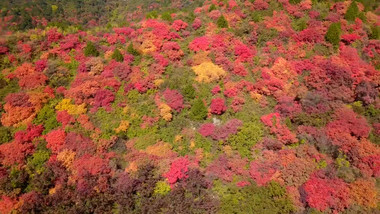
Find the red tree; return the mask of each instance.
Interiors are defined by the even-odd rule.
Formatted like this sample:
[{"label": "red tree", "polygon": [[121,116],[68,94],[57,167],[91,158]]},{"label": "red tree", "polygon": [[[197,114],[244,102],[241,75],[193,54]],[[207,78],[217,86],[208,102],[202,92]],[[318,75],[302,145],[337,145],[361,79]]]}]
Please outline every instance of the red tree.
[{"label": "red tree", "polygon": [[312,176],[304,185],[303,188],[306,194],[306,200],[309,206],[316,209],[320,211],[324,211],[329,208],[337,211],[341,211],[348,207],[350,203],[349,200],[350,195],[349,194],[349,188],[346,183],[345,183],[340,179],[336,179],[320,178],[316,176]]},{"label": "red tree", "polygon": [[183,20],[175,20],[172,25],[173,28],[177,31],[179,31],[183,29],[186,29],[188,25],[187,23],[182,21]]},{"label": "red tree", "polygon": [[211,108],[211,113],[220,115],[226,111],[227,107],[226,108],[224,99],[220,98],[216,98],[211,101],[210,110]]},{"label": "red tree", "polygon": [[54,130],[48,133],[45,137],[45,138],[47,142],[47,148],[51,149],[54,153],[58,153],[64,144],[65,142],[66,134],[64,130],[62,129],[57,129],[59,130]]},{"label": "red tree", "polygon": [[25,160],[26,156],[27,156],[33,153],[35,148],[33,142],[32,142],[35,138],[40,136],[43,130],[43,125],[37,126],[28,126],[27,131],[22,131],[16,132],[14,141],[0,145],[0,159],[2,164],[6,166],[10,166],[14,164],[23,164]]},{"label": "red tree", "polygon": [[178,112],[179,112],[182,110],[183,106],[183,97],[177,90],[173,90],[167,89],[163,92],[163,95],[167,103],[170,107]]},{"label": "red tree", "polygon": [[187,173],[190,162],[187,157],[182,157],[173,161],[171,164],[170,170],[162,176],[167,177],[169,184],[173,186],[178,180],[187,178]]},{"label": "red tree", "polygon": [[101,89],[97,91],[95,95],[93,109],[91,109],[92,112],[96,112],[97,109],[103,106],[106,111],[111,111],[111,104],[115,99],[115,95],[109,90],[105,89]]}]

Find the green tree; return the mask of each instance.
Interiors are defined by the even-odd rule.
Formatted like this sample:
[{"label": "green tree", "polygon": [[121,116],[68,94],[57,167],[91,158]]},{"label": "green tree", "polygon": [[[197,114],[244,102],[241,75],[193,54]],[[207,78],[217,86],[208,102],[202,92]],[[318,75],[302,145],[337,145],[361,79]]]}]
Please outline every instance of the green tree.
[{"label": "green tree", "polygon": [[350,21],[354,21],[357,16],[358,18],[359,12],[359,10],[357,5],[355,1],[352,1],[349,7],[346,12],[345,17],[346,20]]},{"label": "green tree", "polygon": [[122,62],[124,61],[124,57],[123,56],[119,50],[119,49],[116,48],[113,53],[112,55],[112,59],[116,60],[118,62]]},{"label": "green tree", "polygon": [[43,134],[47,134],[48,133],[52,130],[60,126],[60,125],[56,119],[55,106],[56,105],[58,101],[56,100],[52,100],[41,109],[37,115],[33,122],[35,124],[43,124],[44,128]]},{"label": "green tree", "polygon": [[216,7],[213,3],[209,8],[208,12],[209,11],[210,12],[217,9],[216,8]]},{"label": "green tree", "polygon": [[86,56],[92,56],[96,57],[99,56],[99,52],[96,48],[94,44],[90,41],[88,41],[84,50],[85,57]]},{"label": "green tree", "polygon": [[11,141],[12,137],[11,133],[7,127],[1,126],[0,129],[0,144],[1,144]]},{"label": "green tree", "polygon": [[380,39],[380,27],[376,26],[372,26],[371,28],[371,32],[369,36],[370,39],[374,39],[375,40]]},{"label": "green tree", "polygon": [[341,33],[341,27],[340,23],[332,23],[329,27],[327,32],[325,36],[325,40],[330,43],[334,45],[336,48],[339,45]]},{"label": "green tree", "polygon": [[193,86],[191,85],[193,84],[186,84],[186,86],[182,89],[182,93],[187,100],[190,100],[195,98],[195,90]]},{"label": "green tree", "polygon": [[171,16],[171,12],[170,11],[166,11],[168,12],[164,12],[161,16],[161,19],[164,20],[171,22],[173,20]]},{"label": "green tree", "polygon": [[141,54],[134,48],[132,43],[131,42],[127,48],[127,51],[128,53],[133,55],[134,56],[138,56]]},{"label": "green tree", "polygon": [[236,134],[231,136],[228,140],[228,142],[234,150],[236,150],[244,157],[250,157],[251,155],[251,148],[259,141],[260,141],[263,135],[263,127],[259,120],[258,119],[256,120],[251,122],[245,123],[240,131]]},{"label": "green tree", "polygon": [[214,185],[214,190],[219,196],[220,200],[220,204],[219,213],[223,214],[238,213],[249,213],[272,214],[279,214],[294,213],[295,210],[290,198],[286,193],[286,189],[277,183],[273,181],[262,187],[258,187],[257,185],[253,184],[243,187],[239,187],[234,184],[223,184],[222,182],[216,181]]},{"label": "green tree", "polygon": [[197,98],[199,99],[196,99],[190,110],[190,117],[193,119],[198,120],[202,120],[206,118],[208,111],[202,100],[202,99]]},{"label": "green tree", "polygon": [[228,23],[224,16],[222,15],[218,18],[217,22],[217,26],[220,28],[228,28]]},{"label": "green tree", "polygon": [[300,3],[302,1],[300,0],[289,0],[289,4],[290,3],[295,5]]}]

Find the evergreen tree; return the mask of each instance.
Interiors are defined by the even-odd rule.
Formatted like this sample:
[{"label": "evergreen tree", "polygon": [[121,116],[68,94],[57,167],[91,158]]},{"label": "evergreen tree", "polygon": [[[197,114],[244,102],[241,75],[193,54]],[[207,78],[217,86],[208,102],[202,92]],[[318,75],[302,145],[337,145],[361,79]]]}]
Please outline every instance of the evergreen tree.
[{"label": "evergreen tree", "polygon": [[213,3],[209,8],[208,12],[209,11],[210,12],[217,9],[216,8],[216,7]]},{"label": "evergreen tree", "polygon": [[372,26],[371,28],[371,32],[369,36],[370,39],[374,39],[375,40],[380,39],[380,27],[376,26]]},{"label": "evergreen tree", "polygon": [[334,45],[336,48],[339,45],[341,33],[341,28],[340,23],[332,23],[329,27],[327,32],[325,36],[325,40],[330,43]]},{"label": "evergreen tree", "polygon": [[135,56],[139,56],[141,54],[135,49],[134,49],[133,45],[131,42],[127,48],[127,52]]},{"label": "evergreen tree", "polygon": [[113,53],[112,55],[112,59],[116,60],[118,62],[122,62],[124,61],[124,57],[123,56],[119,50],[119,49],[116,48]]},{"label": "evergreen tree", "polygon": [[219,28],[228,28],[228,23],[224,16],[223,15],[219,17],[217,21],[217,24]]},{"label": "evergreen tree", "polygon": [[96,48],[94,44],[90,41],[89,42],[88,41],[84,50],[84,53],[86,57],[90,56],[94,56],[95,57],[99,56],[99,52]]},{"label": "evergreen tree", "polygon": [[290,3],[295,5],[300,3],[302,1],[300,0],[289,0],[289,4]]},{"label": "evergreen tree", "polygon": [[202,100],[202,99],[197,98],[199,99],[196,99],[190,110],[190,117],[193,119],[198,120],[202,120],[206,118],[208,111]]},{"label": "evergreen tree", "polygon": [[345,17],[346,20],[350,21],[354,21],[357,16],[358,18],[359,12],[359,10],[357,5],[355,1],[352,1],[349,7],[346,12]]}]

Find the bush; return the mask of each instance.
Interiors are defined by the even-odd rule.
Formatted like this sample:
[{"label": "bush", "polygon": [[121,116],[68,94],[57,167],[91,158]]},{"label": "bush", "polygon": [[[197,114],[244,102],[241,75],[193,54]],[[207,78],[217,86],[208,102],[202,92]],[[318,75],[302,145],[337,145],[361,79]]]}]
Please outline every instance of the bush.
[{"label": "bush", "polygon": [[347,10],[345,15],[345,19],[349,21],[355,21],[355,18],[358,17],[359,13],[359,10],[357,5],[355,1],[352,1],[348,9]]},{"label": "bush", "polygon": [[124,57],[123,56],[119,50],[119,49],[116,48],[113,53],[112,55],[112,59],[116,60],[118,62],[122,62],[124,61]]},{"label": "bush", "polygon": [[224,16],[223,15],[219,17],[217,21],[217,26],[220,28],[228,28],[228,23]]},{"label": "bush", "polygon": [[192,106],[190,110],[190,117],[195,120],[202,120],[206,118],[208,111],[202,100],[202,99],[197,98],[199,99],[196,99]]},{"label": "bush", "polygon": [[86,57],[92,56],[96,57],[99,56],[99,52],[96,48],[94,44],[90,41],[89,42],[88,41],[84,50],[84,53]]},{"label": "bush", "polygon": [[341,27],[340,23],[332,23],[329,27],[327,32],[325,36],[325,40],[330,43],[336,47],[339,45],[341,33]]}]

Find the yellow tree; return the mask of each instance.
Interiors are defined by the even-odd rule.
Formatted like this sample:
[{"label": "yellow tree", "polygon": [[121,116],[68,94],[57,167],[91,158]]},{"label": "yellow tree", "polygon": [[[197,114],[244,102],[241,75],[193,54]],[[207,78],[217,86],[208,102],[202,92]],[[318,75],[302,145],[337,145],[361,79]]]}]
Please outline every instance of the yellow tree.
[{"label": "yellow tree", "polygon": [[196,74],[197,75],[196,80],[196,81],[201,82],[208,83],[219,80],[220,79],[226,76],[226,71],[223,70],[223,69],[216,65],[211,62],[204,62],[199,65],[191,67]]}]

